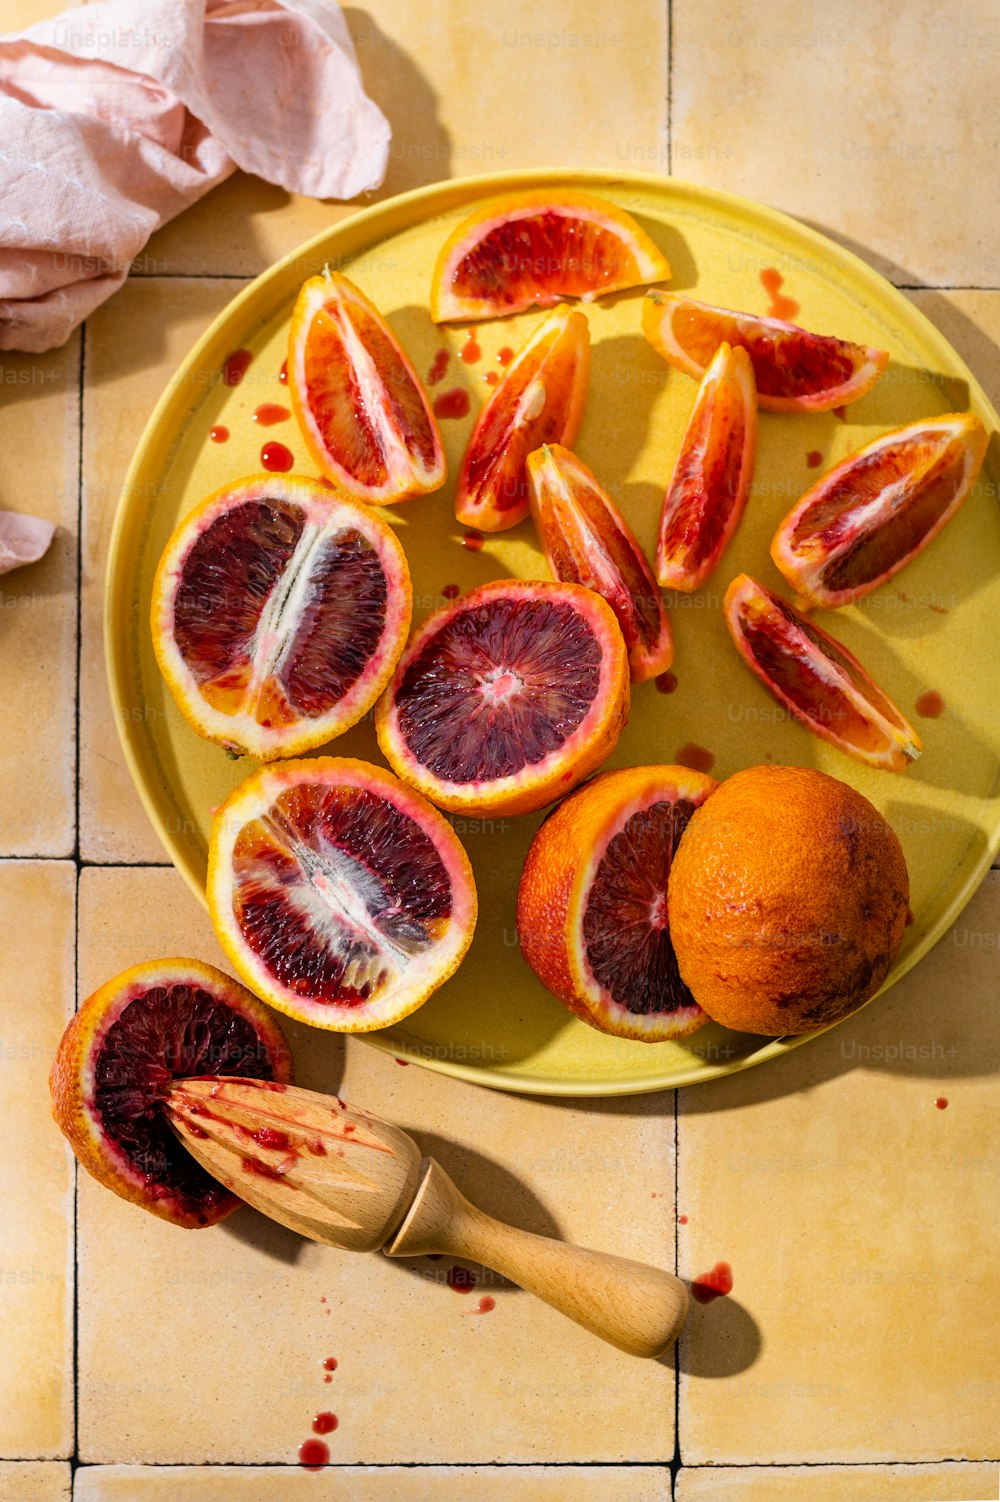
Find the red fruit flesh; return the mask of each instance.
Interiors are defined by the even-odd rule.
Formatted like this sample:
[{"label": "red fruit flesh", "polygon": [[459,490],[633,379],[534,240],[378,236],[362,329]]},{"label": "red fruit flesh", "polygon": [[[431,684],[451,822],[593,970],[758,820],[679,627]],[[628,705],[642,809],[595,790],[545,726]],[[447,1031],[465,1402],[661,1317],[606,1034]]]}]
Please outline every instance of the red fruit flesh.
[{"label": "red fruit flesh", "polygon": [[452,291],[464,299],[498,301],[510,311],[523,307],[527,300],[541,306],[551,306],[565,296],[595,295],[606,284],[619,278],[633,259],[619,237],[595,222],[552,212],[544,212],[499,223],[463,257],[452,280]]}]

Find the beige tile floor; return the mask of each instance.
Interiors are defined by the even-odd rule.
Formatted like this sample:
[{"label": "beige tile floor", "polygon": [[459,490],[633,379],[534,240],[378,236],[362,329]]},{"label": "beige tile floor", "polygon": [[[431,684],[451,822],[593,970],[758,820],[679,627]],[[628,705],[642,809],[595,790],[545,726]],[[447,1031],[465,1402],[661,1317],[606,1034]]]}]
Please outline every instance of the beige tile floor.
[{"label": "beige tile floor", "polygon": [[[47,1502],[73,1494],[84,1502],[296,1502],[299,1495],[379,1502],[480,1497],[646,1502],[676,1495],[678,1502],[995,1498],[1000,1440],[1000,1287],[995,1263],[999,1042],[981,1020],[997,993],[1000,875],[991,876],[948,937],[884,1002],[776,1066],[673,1096],[581,1107],[505,1097],[397,1065],[360,1043],[294,1033],[303,1083],[367,1100],[422,1134],[457,1176],[483,1183],[493,1204],[525,1223],[672,1265],[685,1277],[731,1261],[733,1296],[694,1311],[675,1366],[630,1363],[503,1284],[487,1317],[445,1285],[441,1263],[353,1259],[302,1244],[245,1210],[211,1236],[187,1235],[133,1211],[79,1176],[74,1227],[71,1165],[46,1112],[44,1074],[72,1002],[124,963],[177,949],[218,958],[205,916],[164,861],[125,774],[105,687],[100,636],[101,584],[115,497],[150,406],[182,353],[245,279],[350,208],[319,205],[238,176],[152,240],[127,287],[61,352],[0,362],[0,502],[51,516],[62,528],[46,562],[1,581],[0,698],[4,722],[40,731],[0,738],[0,1098],[29,1131],[0,1142],[0,1273],[0,1499]],[[396,129],[385,195],[449,176],[553,163],[664,172],[758,197],[826,228],[907,289],[1000,402],[1000,279],[996,267],[997,104],[989,83],[1000,27],[990,0],[968,0],[955,20],[930,0],[793,4],[638,0],[615,10],[584,0],[487,8],[452,0],[377,0],[347,8],[365,78]],[[314,1412],[337,1411],[332,1471],[312,1477],[294,1465]],[[58,9],[50,0],[0,0],[0,31]],[[329,1385],[319,1363],[332,1353],[340,1364]]]}]

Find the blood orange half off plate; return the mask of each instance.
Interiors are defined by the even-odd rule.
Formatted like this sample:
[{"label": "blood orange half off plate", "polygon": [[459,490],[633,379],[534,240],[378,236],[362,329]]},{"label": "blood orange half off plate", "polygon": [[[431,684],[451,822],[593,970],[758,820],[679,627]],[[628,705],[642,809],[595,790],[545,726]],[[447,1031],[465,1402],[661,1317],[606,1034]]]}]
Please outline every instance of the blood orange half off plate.
[{"label": "blood orange half off plate", "polygon": [[[761,414],[755,481],[739,528],[711,579],[691,596],[667,593],[676,652],[671,674],[634,686],[630,719],[606,767],[685,762],[722,777],[764,760],[818,768],[849,782],[881,809],[900,836],[911,873],[913,920],[887,983],[900,979],[941,936],[976,888],[1000,843],[1000,658],[993,645],[1000,608],[1000,459],[995,441],[973,494],[930,546],[890,582],[856,604],[812,617],[855,655],[921,733],[925,751],[904,776],[861,766],[799,725],[751,674],[729,640],[721,600],[730,579],[745,571],[779,594],[787,590],[769,557],[770,538],[797,500],[825,470],[886,431],[925,416],[971,408],[994,435],[1000,421],[967,366],[913,303],[852,255],[817,233],[745,200],[653,176],[543,171],[441,183],[363,210],[288,256],[242,291],[210,327],[168,384],[136,452],[121,498],[109,559],[106,638],[112,699],[129,770],[170,857],[203,901],[211,813],[254,768],[200,739],[182,720],[156,667],[147,623],[153,572],[170,532],[197,502],[230,479],[261,471],[261,444],[277,441],[292,452],[292,473],[317,473],[292,419],[263,431],[252,417],[259,405],[289,403],[279,378],[295,300],[303,280],[334,264],[383,312],[440,412],[447,455],[449,480],[439,491],[381,511],[405,548],[413,578],[414,626],[446,601],[492,579],[548,577],[530,520],[505,533],[470,537],[454,517],[454,487],[466,441],[506,351],[522,347],[545,314],[542,309],[467,327],[434,325],[428,306],[438,251],[459,221],[495,197],[523,189],[575,189],[604,197],[632,214],[672,264],[671,290],[710,304],[764,314],[770,302],[761,274],[777,272],[803,327],[890,351],[889,367],[873,390],[839,414]],[[412,1062],[484,1084],[550,1095],[618,1095],[691,1084],[781,1057],[807,1038],[770,1041],[707,1025],[689,1037],[653,1045],[605,1036],[572,1017],[538,982],[520,954],[514,925],[519,875],[544,811],[520,816],[449,816],[473,863],[481,911],[473,945],[458,972],[416,1013],[365,1040]],[[604,487],[652,558],[662,498],[698,388],[692,378],[668,366],[641,334],[643,288],[585,305],[592,343],[591,386],[575,450]],[[371,715],[323,749],[323,754],[382,763]],[[224,379],[227,358],[242,349],[252,357],[240,384]],[[212,442],[211,429],[228,428],[228,442]]]}]

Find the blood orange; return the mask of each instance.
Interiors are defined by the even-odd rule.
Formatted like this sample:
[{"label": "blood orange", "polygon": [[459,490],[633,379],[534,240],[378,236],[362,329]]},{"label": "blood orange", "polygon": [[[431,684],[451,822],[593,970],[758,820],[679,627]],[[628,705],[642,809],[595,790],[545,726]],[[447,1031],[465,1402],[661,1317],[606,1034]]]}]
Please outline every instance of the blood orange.
[{"label": "blood orange", "polygon": [[612,751],[627,717],[629,702],[628,662],[624,641],[612,610],[598,594],[574,584],[504,580],[488,583],[430,617],[416,633],[375,713],[379,746],[397,773],[442,807],[454,811],[519,813],[539,808],[587,777]]},{"label": "blood orange", "polygon": [[862,598],[894,575],[923,550],[964,503],[976,479],[989,443],[985,428],[973,413],[964,413],[924,419],[883,435],[828,472],[808,491],[781,524],[771,544],[771,554],[779,570],[807,601],[833,608]]},{"label": "blood orange", "polygon": [[458,521],[484,531],[505,530],[521,522],[529,511],[529,493],[526,464],[528,454],[546,442],[572,444],[579,429],[586,397],[590,360],[589,329],[585,315],[562,306],[547,316],[504,373],[481,412],[466,448],[456,494],[455,510]]},{"label": "blood orange", "polygon": [[700,379],[721,343],[746,348],[753,365],[760,408],[785,412],[821,412],[855,401],[873,387],[887,365],[888,353],[831,336],[817,335],[785,321],[714,307],[679,295],[650,291],[643,302],[642,326],[645,337],[670,365]]},{"label": "blood orange", "polygon": [[182,714],[198,733],[233,750],[266,760],[318,746],[362,718],[384,687],[406,640],[411,611],[411,586],[405,557],[395,534],[372,510],[301,477],[262,474],[234,482],[211,495],[183,520],[167,544],[154,579],[151,622],[156,659]]},{"label": "blood orange", "polygon": [[384,1027],[410,1014],[455,971],[468,948],[476,921],[477,901],[471,866],[458,838],[440,813],[384,769],[350,759],[318,758],[263,768],[242,784],[216,812],[211,832],[207,889],[210,912],[218,939],[242,978],[282,1012],[317,1026],[343,1032],[362,1032]]},{"label": "blood orange", "polygon": [[415,371],[387,321],[356,286],[339,273],[328,271],[304,283],[293,311],[287,361],[287,382],[293,408],[310,452],[322,473],[364,502],[386,504],[440,488],[446,477],[445,457],[435,419]]},{"label": "blood orange", "polygon": [[588,194],[572,191],[541,190],[512,194],[492,201],[461,221],[444,245],[434,269],[431,290],[431,315],[435,322],[492,318],[520,311],[533,305],[549,306],[570,295],[587,299],[637,285],[670,279],[670,264],[632,217],[614,204]]},{"label": "blood orange", "polygon": [[703,377],[683,437],[673,474],[666,490],[660,521],[656,562],[659,584],[687,592],[697,590],[712,573],[738,525],[744,511],[755,464],[757,431],[757,404],[752,363],[745,349],[721,343]]},{"label": "blood orange", "polygon": [[626,643],[632,681],[642,681],[668,670],[675,654],[668,617],[653,572],[628,525],[592,472],[568,449],[556,444],[544,446],[528,457],[527,467],[533,519],[550,568],[557,579],[584,585],[600,594],[614,611]]},{"label": "blood orange", "polygon": [[53,1115],[83,1166],[102,1184],[160,1217],[187,1228],[215,1224],[241,1202],[208,1175],[177,1141],[166,1120],[166,1089],[176,1077],[228,1075],[287,1083],[292,1077],[292,1058],[278,1025],[262,1003],[217,968],[191,959],[166,959],[135,966],[113,978],[84,1001],[63,1034],[50,1075]]},{"label": "blood orange", "polygon": [[639,1041],[654,1042],[691,1033],[707,1019],[679,977],[667,919],[667,886],[673,857],[692,813],[718,786],[712,778],[679,766],[632,767],[599,775],[560,804],[538,830],[527,857],[518,893],[517,932],[524,957],[544,985],[578,1016],[599,1030]]},{"label": "blood orange", "polygon": [[724,615],[732,638],[743,659],[779,702],[810,730],[861,762],[892,771],[902,771],[920,754],[922,742],[914,729],[848,650],[746,574],[733,579],[724,598]]}]

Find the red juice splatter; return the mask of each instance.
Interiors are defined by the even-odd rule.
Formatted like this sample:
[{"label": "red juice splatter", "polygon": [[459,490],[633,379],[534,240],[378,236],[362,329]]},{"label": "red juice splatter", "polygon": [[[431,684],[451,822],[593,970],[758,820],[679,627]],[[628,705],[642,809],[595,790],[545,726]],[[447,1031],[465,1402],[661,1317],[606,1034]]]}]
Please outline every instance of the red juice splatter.
[{"label": "red juice splatter", "polygon": [[942,1096],[935,1099],[935,1105],[937,1109],[942,1110],[946,1109],[949,1103],[948,1098]]},{"label": "red juice splatter", "polygon": [[935,719],[941,716],[945,707],[945,702],[942,695],[937,690],[929,690],[919,696],[916,702],[916,713],[923,718]]},{"label": "red juice splatter", "polygon": [[454,600],[460,595],[460,587],[456,584],[448,584],[443,586],[441,592],[444,599],[449,600]]},{"label": "red juice splatter", "polygon": [[266,470],[273,472],[287,472],[292,468],[294,461],[291,451],[282,443],[275,441],[271,441],[263,446],[260,453],[261,463]]},{"label": "red juice splatter", "polygon": [[275,403],[263,403],[256,408],[253,414],[253,421],[262,426],[271,426],[286,421],[292,414],[288,407]]},{"label": "red juice splatter", "polygon": [[487,371],[484,377],[485,382],[491,386],[494,386],[498,383],[499,377],[498,373],[494,371]]},{"label": "red juice splatter", "polygon": [[807,466],[810,468],[818,467],[822,462],[822,453],[817,450],[807,452],[806,459]]},{"label": "red juice splatter", "polygon": [[401,1067],[408,1067],[409,1061],[396,1057],[395,1062]]},{"label": "red juice splatter", "polygon": [[252,1138],[260,1147],[281,1151],[287,1151],[291,1145],[289,1137],[285,1132],[268,1127],[263,1127],[252,1133]]},{"label": "red juice splatter", "polygon": [[718,1262],[709,1273],[703,1274],[693,1281],[691,1287],[692,1296],[700,1303],[708,1304],[718,1297],[729,1295],[733,1286],[732,1266],[725,1262]]},{"label": "red juice splatter", "polygon": [[454,1265],[448,1269],[446,1276],[446,1283],[452,1290],[462,1294],[467,1294],[475,1287],[478,1281],[475,1274],[471,1270]]},{"label": "red juice splatter", "polygon": [[[272,1167],[261,1160],[249,1157],[242,1159],[242,1167],[245,1172],[267,1179],[286,1182],[285,1177],[285,1171],[286,1165],[282,1164],[277,1167]],[[289,1184],[290,1188],[295,1186]]]},{"label": "red juice splatter", "polygon": [[514,357],[514,352],[511,347],[505,346],[498,351],[496,358],[498,363],[504,366],[509,365]]},{"label": "red juice splatter", "polygon": [[715,755],[705,748],[695,743],[686,743],[674,754],[676,762],[695,771],[705,773],[710,772],[715,763]]},{"label": "red juice splatter", "polygon": [[338,1418],[331,1412],[321,1412],[315,1416],[312,1426],[314,1433],[319,1434],[325,1434],[333,1432],[338,1426]]},{"label": "red juice splatter", "polygon": [[321,1139],[318,1137],[308,1143],[308,1149],[311,1154],[317,1156],[327,1156],[327,1150]]},{"label": "red juice splatter", "polygon": [[840,420],[845,421],[847,420],[847,413],[845,404],[832,409],[834,413]]},{"label": "red juice splatter", "polygon": [[210,433],[211,440],[216,443],[223,443],[228,441],[230,435],[228,427],[224,425],[216,425],[211,428]]},{"label": "red juice splatter", "polygon": [[235,387],[241,383],[253,358],[251,351],[241,348],[230,353],[226,358],[223,364],[222,371],[224,384],[230,387]]},{"label": "red juice splatter", "polygon": [[676,689],[678,685],[678,680],[673,671],[666,671],[656,676],[655,681],[656,688],[660,693],[667,694],[672,694]]},{"label": "red juice splatter", "polygon": [[470,407],[469,393],[461,387],[452,388],[438,396],[434,401],[433,408],[435,415],[443,419],[460,419],[468,414]]},{"label": "red juice splatter", "polygon": [[476,1310],[468,1311],[471,1314],[484,1314],[492,1311],[495,1307],[495,1300],[492,1296],[484,1295],[480,1299]]},{"label": "red juice splatter", "polygon": [[189,1120],[186,1125],[189,1135],[196,1138],[207,1139],[208,1133],[194,1122]]},{"label": "red juice splatter", "polygon": [[464,548],[470,551],[477,552],[482,549],[484,539],[481,534],[474,532],[466,532],[461,540]]},{"label": "red juice splatter", "polygon": [[685,1214],[683,1214],[678,1217],[679,1224],[684,1225],[688,1223],[688,1216]]},{"label": "red juice splatter", "polygon": [[327,1374],[323,1379],[325,1383],[332,1383],[333,1379],[331,1375]]},{"label": "red juice splatter", "polygon": [[468,330],[466,343],[460,351],[460,359],[467,364],[477,363],[481,359],[482,351],[473,330]]},{"label": "red juice splatter", "polygon": [[770,317],[785,320],[792,320],[799,312],[799,303],[780,291],[784,281],[783,276],[774,268],[766,268],[760,271],[760,281],[770,301],[768,312]]},{"label": "red juice splatter", "polygon": [[287,358],[282,364],[279,372],[278,379],[281,384],[288,384],[288,377]]},{"label": "red juice splatter", "polygon": [[326,1371],[331,1372],[336,1371],[338,1364],[336,1358],[328,1357],[323,1362],[323,1366]]},{"label": "red juice splatter", "polygon": [[436,353],[427,377],[427,384],[432,386],[438,384],[443,378],[447,369],[450,357],[447,349],[442,348]]},{"label": "red juice splatter", "polygon": [[299,1463],[308,1470],[318,1470],[329,1463],[330,1456],[329,1447],[319,1439],[308,1439],[299,1448]]}]

